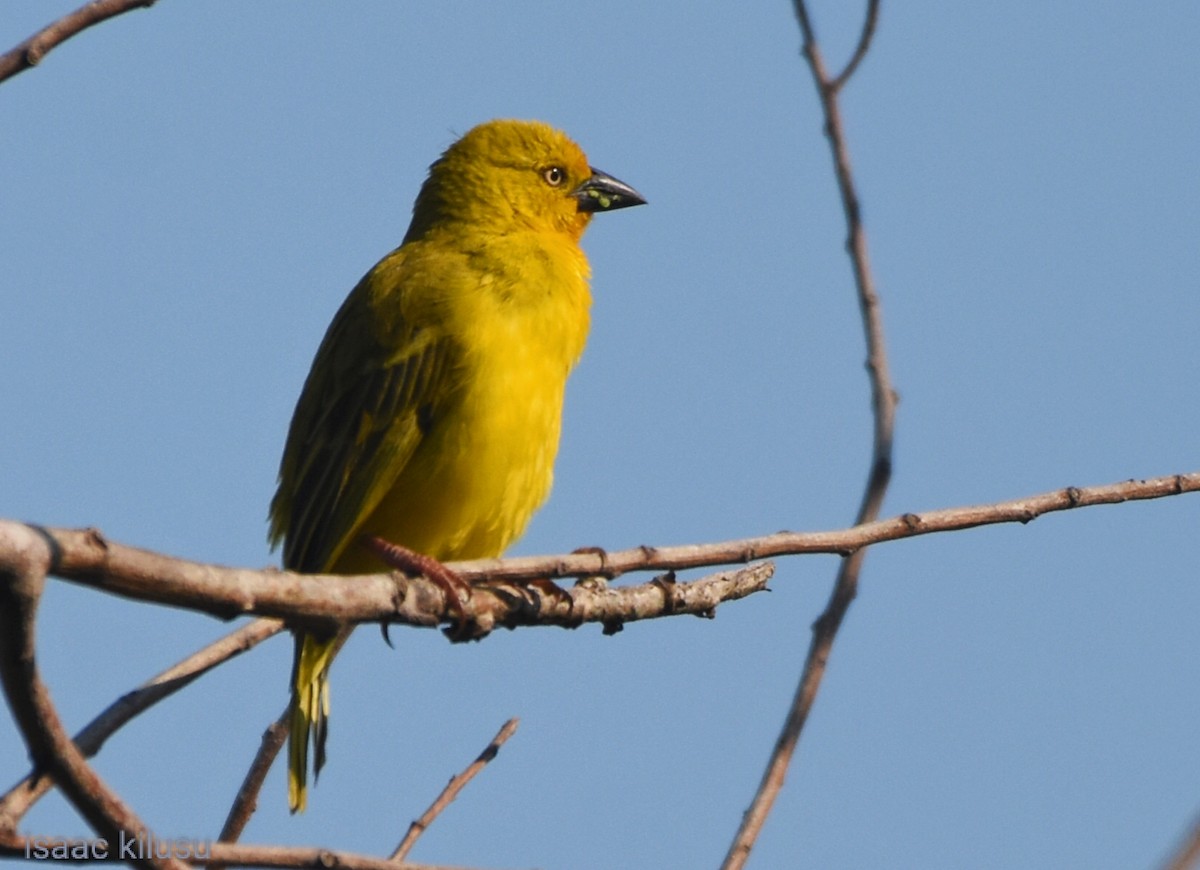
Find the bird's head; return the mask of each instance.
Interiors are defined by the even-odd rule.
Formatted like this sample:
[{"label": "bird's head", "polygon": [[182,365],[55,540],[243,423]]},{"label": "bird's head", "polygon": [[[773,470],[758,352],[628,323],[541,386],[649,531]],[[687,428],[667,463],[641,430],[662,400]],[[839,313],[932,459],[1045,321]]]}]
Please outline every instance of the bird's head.
[{"label": "bird's head", "polygon": [[448,148],[432,168],[414,206],[413,220],[405,241],[421,237],[434,228],[464,225],[483,232],[500,233],[526,229],[564,233],[578,241],[593,214],[641,204],[646,201],[632,187],[590,166],[583,150],[563,133],[539,121],[494,120],[475,127]]}]

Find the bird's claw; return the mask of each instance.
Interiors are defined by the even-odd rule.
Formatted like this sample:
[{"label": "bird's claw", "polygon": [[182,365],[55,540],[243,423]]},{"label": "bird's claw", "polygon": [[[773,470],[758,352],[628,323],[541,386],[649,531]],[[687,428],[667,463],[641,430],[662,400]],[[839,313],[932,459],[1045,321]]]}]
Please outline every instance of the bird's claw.
[{"label": "bird's claw", "polygon": [[552,580],[548,578],[529,579],[526,585],[537,590],[557,604],[565,604],[569,613],[573,611],[574,600],[570,593],[559,586]]},{"label": "bird's claw", "polygon": [[366,536],[363,541],[380,559],[390,567],[408,574],[424,576],[440,587],[445,594],[452,621],[461,626],[467,622],[465,602],[471,598],[471,585],[437,559],[385,540],[377,536]]},{"label": "bird's claw", "polygon": [[571,554],[589,554],[598,556],[600,561],[601,571],[603,571],[607,568],[608,560],[608,554],[604,548],[597,546],[582,546],[573,550]]}]

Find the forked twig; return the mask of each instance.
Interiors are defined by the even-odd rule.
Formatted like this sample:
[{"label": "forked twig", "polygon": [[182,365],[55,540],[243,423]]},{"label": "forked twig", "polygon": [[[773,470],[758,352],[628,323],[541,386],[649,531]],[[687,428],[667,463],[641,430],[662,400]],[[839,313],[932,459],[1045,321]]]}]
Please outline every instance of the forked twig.
[{"label": "forked twig", "polygon": [[[841,75],[833,79],[826,70],[804,0],[795,0],[795,7],[803,38],[803,50],[818,90],[848,229],[847,247],[851,258],[866,340],[874,422],[872,463],[855,525],[868,523],[878,518],[891,475],[896,396],[890,378],[879,299],[874,289],[858,197],[855,189],[837,96],[839,91],[865,56],[878,19],[879,2],[871,0],[856,52]],[[726,870],[743,867],[780,790],[808,715],[815,700],[837,632],[855,596],[866,548],[860,548],[844,558],[826,608],[813,625],[813,636],[794,698],[765,770],[757,792],[731,844],[723,865]]]},{"label": "forked twig", "polygon": [[471,765],[451,779],[448,784],[420,818],[412,822],[405,836],[389,859],[396,862],[402,862],[418,839],[444,809],[456,798],[458,794],[498,753],[499,749],[517,730],[519,720],[515,717],[508,720],[501,728],[489,744]]}]

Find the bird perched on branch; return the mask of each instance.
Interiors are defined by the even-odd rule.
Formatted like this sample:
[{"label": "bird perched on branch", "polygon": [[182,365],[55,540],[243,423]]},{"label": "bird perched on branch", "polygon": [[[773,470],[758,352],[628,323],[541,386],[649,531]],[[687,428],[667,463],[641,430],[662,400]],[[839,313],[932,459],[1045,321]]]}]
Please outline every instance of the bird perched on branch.
[{"label": "bird perched on branch", "polygon": [[[542,123],[498,119],[473,128],[435,161],[414,205],[412,221],[401,245],[376,264],[349,294],[324,336],[294,412],[269,517],[272,546],[282,543],[284,568],[305,573],[376,573],[385,567],[371,541],[381,539],[440,561],[498,556],[520,534],[549,493],[559,438],[565,381],[583,349],[589,325],[589,265],[578,243],[593,214],[644,203],[635,189],[590,166],[582,150],[562,133]],[[324,763],[329,709],[329,666],[346,635],[295,632],[288,784],[290,810],[305,809],[310,737],[314,743],[314,776]]]}]

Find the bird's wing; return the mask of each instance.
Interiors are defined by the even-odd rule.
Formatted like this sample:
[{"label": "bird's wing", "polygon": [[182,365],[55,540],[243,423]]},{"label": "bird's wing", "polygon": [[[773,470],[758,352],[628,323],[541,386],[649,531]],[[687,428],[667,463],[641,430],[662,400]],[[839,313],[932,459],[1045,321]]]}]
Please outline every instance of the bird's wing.
[{"label": "bird's wing", "polygon": [[271,506],[271,543],[284,542],[284,567],[313,573],[327,570],[394,483],[421,440],[433,403],[454,393],[455,344],[437,329],[399,322],[391,325],[387,344],[382,343],[373,330],[367,292],[354,291],[337,314],[319,350],[295,411],[281,465],[279,488]]}]

